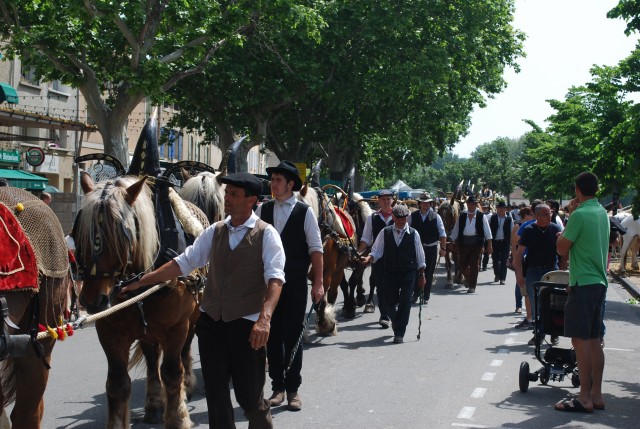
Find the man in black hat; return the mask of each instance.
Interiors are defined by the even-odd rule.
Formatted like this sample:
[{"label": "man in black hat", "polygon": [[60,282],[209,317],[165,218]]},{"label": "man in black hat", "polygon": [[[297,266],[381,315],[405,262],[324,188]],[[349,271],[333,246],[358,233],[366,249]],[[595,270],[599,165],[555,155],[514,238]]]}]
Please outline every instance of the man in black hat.
[{"label": "man in black hat", "polygon": [[[383,228],[393,224],[392,213],[391,214],[394,193],[390,190],[380,190],[377,196],[377,201],[379,209],[368,217],[365,223],[362,236],[359,244],[358,251],[361,255],[365,255],[367,250],[370,249],[379,233]],[[384,301],[383,285],[384,265],[381,258],[372,264],[370,278],[369,277],[371,294],[373,294],[373,290],[377,289],[378,304],[380,315],[379,323],[383,330],[390,327],[390,321]],[[373,302],[365,304],[365,312],[374,312]]]},{"label": "man in black hat", "polygon": [[394,334],[393,343],[402,343],[409,319],[411,304],[411,300],[417,275],[420,290],[425,287],[425,256],[418,232],[408,225],[407,218],[411,212],[405,204],[397,204],[392,211],[394,224],[383,229],[376,239],[369,255],[361,260],[365,264],[383,259],[384,268],[383,289],[388,313],[391,320]]},{"label": "man in black hat", "polygon": [[[489,252],[486,246],[486,241],[485,243],[482,254],[480,267],[480,271],[486,271],[489,259],[491,252]],[[491,207],[489,201],[485,200],[481,201],[481,205],[483,214],[489,219],[492,215],[491,211]]]},{"label": "man in black hat", "polygon": [[440,256],[444,256],[446,247],[446,234],[443,222],[439,214],[433,209],[431,204],[433,199],[429,193],[423,193],[417,198],[419,210],[412,213],[409,218],[409,225],[418,231],[424,249],[426,266],[426,284],[424,289],[415,288],[412,302],[416,303],[422,292],[424,302],[428,303],[432,286],[434,273],[438,257],[438,244],[440,244]]},{"label": "man in black hat", "polygon": [[307,304],[307,279],[310,263],[312,267],[312,284],[311,295],[313,302],[317,303],[323,298],[323,248],[317,219],[310,207],[296,198],[293,191],[299,191],[303,184],[294,163],[284,160],[278,166],[265,169],[271,180],[272,200],[264,203],[257,209],[256,214],[263,220],[273,225],[281,237],[286,255],[285,280],[279,302],[271,321],[271,332],[267,348],[268,361],[273,393],[269,400],[272,406],[279,406],[284,402],[286,392],[288,408],[293,411],[299,411],[302,405],[298,389],[302,382],[301,371],[302,367],[303,347],[298,347],[290,369],[286,370],[293,350],[296,348],[304,323]]},{"label": "man in black hat", "polygon": [[479,259],[486,240],[486,248],[489,253],[493,253],[491,232],[487,218],[482,212],[478,210],[476,198],[472,195],[467,198],[466,202],[468,210],[461,213],[458,222],[455,223],[451,233],[451,237],[458,249],[459,255],[458,262],[467,282],[467,293],[475,293],[478,274]]},{"label": "man in black hat", "polygon": [[266,354],[265,347],[269,337],[271,320],[278,301],[284,280],[285,255],[281,240],[276,230],[252,212],[263,185],[258,178],[248,173],[234,173],[222,178],[222,183],[226,184],[224,206],[227,218],[208,227],[185,252],[153,271],[144,275],[140,280],[122,289],[123,293],[144,286],[155,284],[191,273],[195,269],[210,263],[210,270],[200,307],[201,313],[196,326],[208,411],[210,427],[223,428],[234,427],[234,412],[230,397],[229,380],[232,380],[236,398],[249,422],[250,428],[273,428],[269,403],[264,397]]},{"label": "man in black hat", "polygon": [[513,227],[513,219],[507,215],[507,204],[503,201],[498,201],[496,209],[498,212],[492,215],[489,222],[493,238],[492,243],[493,251],[492,256],[494,276],[494,282],[498,282],[502,285],[505,284],[507,269],[506,263],[510,252],[511,242],[511,235]]}]

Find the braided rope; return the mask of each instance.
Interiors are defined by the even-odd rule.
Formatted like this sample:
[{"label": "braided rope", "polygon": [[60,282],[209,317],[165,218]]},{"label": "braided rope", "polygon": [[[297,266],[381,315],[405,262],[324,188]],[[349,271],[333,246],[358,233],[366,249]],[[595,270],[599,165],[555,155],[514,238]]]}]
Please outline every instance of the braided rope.
[{"label": "braided rope", "polygon": [[[158,290],[172,283],[174,281],[166,281],[152,287],[135,297],[111,307],[108,309],[90,316],[83,316],[72,324],[74,330],[82,327],[86,324],[93,323],[98,320],[107,317],[116,312],[132,305],[144,299]],[[50,336],[50,331],[43,331],[38,334],[36,338],[38,340],[44,339]]]}]

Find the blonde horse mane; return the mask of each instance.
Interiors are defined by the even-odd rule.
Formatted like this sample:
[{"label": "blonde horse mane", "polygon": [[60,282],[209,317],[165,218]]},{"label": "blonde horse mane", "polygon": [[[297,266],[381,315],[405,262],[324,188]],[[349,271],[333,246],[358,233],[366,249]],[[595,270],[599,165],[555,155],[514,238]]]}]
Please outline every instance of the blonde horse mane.
[{"label": "blonde horse mane", "polygon": [[[341,220],[335,212],[334,207],[327,195],[323,192],[319,195],[317,190],[311,187],[307,187],[306,192],[295,192],[297,199],[309,205],[316,216],[316,219],[323,215],[326,223],[342,237],[349,237]],[[352,230],[355,231],[355,225],[353,220],[349,215],[349,221],[351,222]]]},{"label": "blonde horse mane", "polygon": [[[160,245],[155,213],[150,188],[145,185],[131,206],[126,200],[127,194],[125,189],[138,181],[137,177],[126,176],[115,180],[97,183],[93,191],[85,195],[77,224],[81,226],[74,232],[74,239],[78,248],[93,249],[95,229],[99,229],[102,235],[111,238],[103,241],[102,246],[109,246],[108,254],[125,256],[129,253],[125,249],[130,249],[134,271],[142,271],[153,266]],[[125,234],[126,229],[129,233]]]},{"label": "blonde horse mane", "polygon": [[217,182],[216,178],[220,173],[213,174],[207,171],[199,173],[185,182],[178,193],[182,198],[193,203],[200,208],[207,216],[212,224],[220,220],[224,219],[224,193],[223,186]]}]

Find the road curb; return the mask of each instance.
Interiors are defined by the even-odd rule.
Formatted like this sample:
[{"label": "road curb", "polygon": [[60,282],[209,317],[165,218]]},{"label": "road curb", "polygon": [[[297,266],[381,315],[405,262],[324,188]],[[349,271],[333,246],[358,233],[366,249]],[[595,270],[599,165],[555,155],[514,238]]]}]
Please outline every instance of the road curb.
[{"label": "road curb", "polygon": [[634,284],[627,279],[629,278],[619,276],[616,272],[610,271],[609,274],[625,288],[635,299],[640,299],[640,287]]}]

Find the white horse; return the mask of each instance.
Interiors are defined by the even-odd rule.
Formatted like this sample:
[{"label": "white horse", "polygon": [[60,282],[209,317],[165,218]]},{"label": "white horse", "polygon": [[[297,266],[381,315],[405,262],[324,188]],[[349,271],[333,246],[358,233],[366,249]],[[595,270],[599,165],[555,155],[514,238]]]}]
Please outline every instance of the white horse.
[{"label": "white horse", "polygon": [[215,174],[207,171],[200,172],[195,176],[190,176],[187,172],[183,170],[183,175],[184,183],[177,193],[184,199],[191,202],[200,208],[206,215],[211,225],[220,220],[224,219],[224,186],[217,181],[218,176],[222,173],[219,172]]},{"label": "white horse", "polygon": [[640,218],[635,221],[630,213],[620,213],[615,216],[620,220],[621,224],[627,231],[623,238],[623,243],[620,252],[621,259],[619,272],[624,273],[626,270],[626,264],[627,252],[631,250],[631,262],[633,270],[638,270],[639,268],[637,257],[638,250],[638,246],[640,243]]}]

